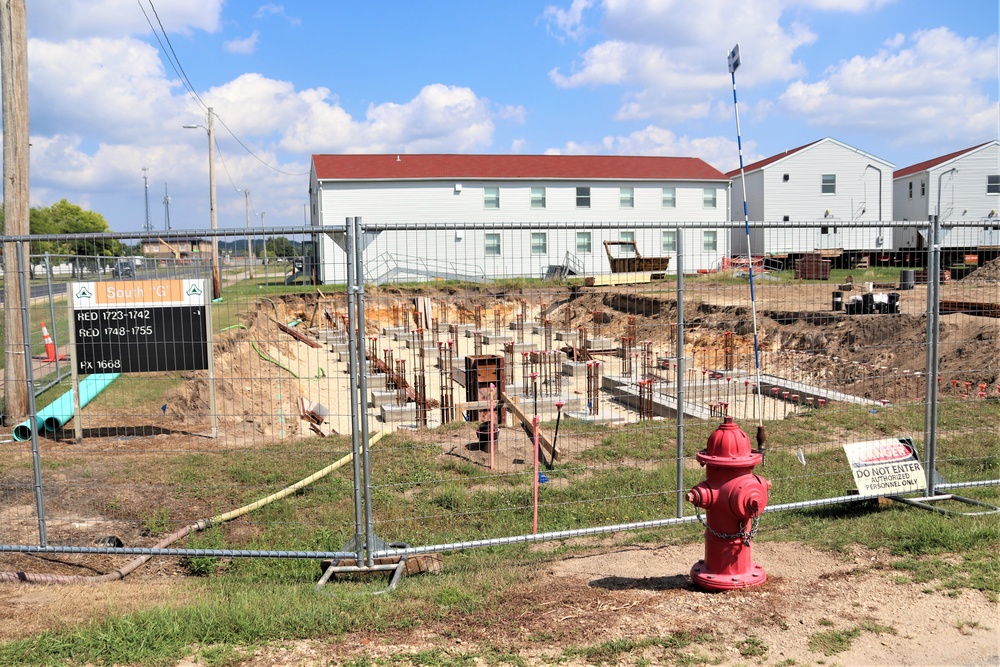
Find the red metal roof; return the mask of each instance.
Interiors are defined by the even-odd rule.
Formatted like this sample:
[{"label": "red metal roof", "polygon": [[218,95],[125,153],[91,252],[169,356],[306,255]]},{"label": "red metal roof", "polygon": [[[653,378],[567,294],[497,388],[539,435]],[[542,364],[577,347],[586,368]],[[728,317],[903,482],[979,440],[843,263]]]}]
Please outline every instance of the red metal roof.
[{"label": "red metal roof", "polygon": [[[802,150],[823,140],[818,140],[796,148],[790,149],[778,154],[744,166],[743,171],[747,173],[764,167],[783,158]],[[731,179],[740,175],[740,169],[736,169],[725,174],[726,177]]]},{"label": "red metal roof", "polygon": [[907,176],[916,173],[928,170],[938,165],[975,150],[984,146],[992,142],[986,142],[982,144],[961,150],[906,167],[900,169],[894,172],[893,179]]},{"label": "red metal roof", "polygon": [[724,174],[699,158],[682,157],[547,155],[405,154],[329,154],[312,156],[314,170],[319,180],[425,180],[448,179],[541,179],[646,180],[728,180]]}]

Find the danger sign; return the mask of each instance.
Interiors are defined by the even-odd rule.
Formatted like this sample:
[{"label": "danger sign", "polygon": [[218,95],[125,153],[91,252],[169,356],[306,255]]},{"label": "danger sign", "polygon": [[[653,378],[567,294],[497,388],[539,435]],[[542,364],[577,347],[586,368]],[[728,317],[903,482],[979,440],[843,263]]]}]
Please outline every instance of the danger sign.
[{"label": "danger sign", "polygon": [[926,488],[926,478],[911,438],[898,438],[844,444],[843,448],[850,464],[857,489],[861,495],[888,495],[922,490]]}]

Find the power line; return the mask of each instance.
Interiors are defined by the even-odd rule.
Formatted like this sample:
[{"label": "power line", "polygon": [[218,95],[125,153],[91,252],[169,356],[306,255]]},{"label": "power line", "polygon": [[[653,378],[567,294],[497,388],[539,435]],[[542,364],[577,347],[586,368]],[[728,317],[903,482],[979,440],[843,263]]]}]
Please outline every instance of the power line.
[{"label": "power line", "polygon": [[221,124],[245,151],[264,166],[271,170],[285,175],[298,176],[308,175],[310,172],[289,172],[281,169],[270,164],[261,158],[242,141],[226,124],[223,119],[216,114],[216,116]]},{"label": "power line", "polygon": [[[179,61],[175,63],[174,58],[171,57],[164,45],[164,40],[166,40],[169,46],[169,41],[157,15],[157,22],[163,32],[163,41],[160,37],[142,4],[142,0],[137,0],[141,11],[142,11],[161,49],[170,65],[182,82],[186,90],[203,108],[207,108],[188,79],[180,65]],[[171,45],[169,53],[174,53]],[[153,8],[154,13],[155,15],[155,8]],[[150,5],[152,9],[151,1]]]},{"label": "power line", "polygon": [[[207,104],[201,99],[186,73],[161,22],[152,0],[146,0],[156,19],[159,31],[153,25],[143,5],[141,0],[137,1],[166,58],[188,92],[199,103],[203,109],[207,109]],[[251,148],[246,145],[242,139],[233,132],[219,115],[215,113],[215,116],[230,135],[250,156],[272,171],[285,175],[296,176],[306,176],[310,172],[289,172],[272,165],[256,154]],[[162,32],[163,40],[159,39]]]}]

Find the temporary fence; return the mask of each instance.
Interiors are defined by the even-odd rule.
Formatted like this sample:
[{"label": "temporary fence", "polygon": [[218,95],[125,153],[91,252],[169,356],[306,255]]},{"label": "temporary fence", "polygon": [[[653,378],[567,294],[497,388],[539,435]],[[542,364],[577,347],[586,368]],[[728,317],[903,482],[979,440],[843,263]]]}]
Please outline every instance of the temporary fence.
[{"label": "temporary fence", "polygon": [[[26,415],[8,415],[0,469],[0,571],[37,569],[31,553],[74,554],[38,577],[74,576],[100,558],[101,570],[122,573],[126,556],[333,559],[349,569],[386,569],[376,558],[675,525],[699,520],[684,493],[704,477],[695,456],[721,421],[731,416],[753,439],[759,425],[766,434],[764,474],[772,483],[769,512],[841,504],[887,495],[958,513],[996,510],[976,499],[974,487],[1000,484],[1000,271],[996,248],[952,250],[940,243],[889,251],[896,230],[940,239],[931,222],[752,224],[749,241],[742,224],[636,222],[599,225],[570,223],[418,224],[350,219],[334,226],[182,233],[188,238],[219,239],[221,295],[212,294],[212,261],[181,257],[164,234],[162,257],[125,260],[121,244],[157,239],[137,234],[29,238],[33,243],[85,241],[97,256],[29,254],[21,237],[5,237],[5,271],[20,277],[22,336],[5,336],[5,369],[23,362],[30,402]],[[899,443],[921,460],[923,477],[886,469],[859,486],[847,453],[854,443],[876,443],[894,451]],[[260,248],[280,249],[284,257],[250,258]]]}]

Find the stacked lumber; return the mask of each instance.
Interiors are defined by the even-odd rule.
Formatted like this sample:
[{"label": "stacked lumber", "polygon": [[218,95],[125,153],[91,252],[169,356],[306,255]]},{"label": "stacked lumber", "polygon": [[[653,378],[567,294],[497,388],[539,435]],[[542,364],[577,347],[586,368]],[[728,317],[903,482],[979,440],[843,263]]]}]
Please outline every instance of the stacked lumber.
[{"label": "stacked lumber", "polygon": [[803,256],[802,258],[795,261],[795,278],[806,280],[829,280],[832,260],[824,259],[820,253],[811,253]]},{"label": "stacked lumber", "polygon": [[[928,284],[928,271],[925,269],[914,272],[914,284]],[[950,270],[945,269],[940,271],[939,282],[940,284],[951,283],[951,274]]]}]

